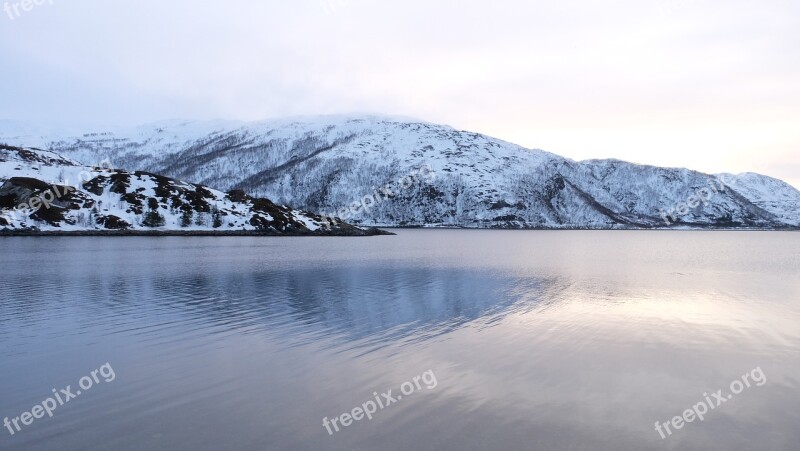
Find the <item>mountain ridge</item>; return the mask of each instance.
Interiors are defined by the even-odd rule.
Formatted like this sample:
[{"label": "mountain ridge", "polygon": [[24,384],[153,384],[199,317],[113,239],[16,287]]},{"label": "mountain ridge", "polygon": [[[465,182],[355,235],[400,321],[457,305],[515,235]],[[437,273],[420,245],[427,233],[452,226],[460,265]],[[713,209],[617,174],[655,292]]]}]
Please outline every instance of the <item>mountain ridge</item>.
[{"label": "mountain ridge", "polygon": [[[332,216],[349,209],[348,222],[372,226],[434,226],[532,228],[644,228],[667,227],[702,228],[779,228],[800,226],[800,192],[779,179],[748,173],[711,175],[683,168],[665,168],[610,159],[571,160],[539,149],[529,149],[496,138],[421,121],[404,121],[376,116],[322,116],[310,118],[292,118],[244,123],[236,121],[191,122],[175,121],[145,125],[126,132],[96,132],[77,136],[23,137],[0,129],[0,142],[31,142],[81,162],[107,158],[119,165],[193,181],[223,190],[242,189],[287,205]],[[391,186],[423,167],[429,167],[436,177],[429,181],[418,180],[378,203],[368,197],[379,187]],[[362,201],[375,205],[368,208],[347,208]],[[718,190],[708,191],[722,178],[727,180]]]}]

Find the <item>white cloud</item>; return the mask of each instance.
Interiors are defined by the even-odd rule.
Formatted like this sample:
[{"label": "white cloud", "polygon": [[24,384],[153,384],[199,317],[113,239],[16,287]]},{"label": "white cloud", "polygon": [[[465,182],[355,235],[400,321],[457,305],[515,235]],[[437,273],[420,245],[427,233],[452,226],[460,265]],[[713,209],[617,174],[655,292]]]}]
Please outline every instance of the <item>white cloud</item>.
[{"label": "white cloud", "polygon": [[3,60],[0,117],[51,123],[135,123],[171,117],[249,119],[305,114],[367,112],[412,116],[482,132],[574,158],[611,157],[659,165],[686,166],[711,172],[757,170],[797,183],[800,110],[800,49],[800,5],[792,1],[718,1],[704,0],[531,2],[527,1],[335,0],[252,1],[54,0],[13,19],[0,17],[0,54]]}]

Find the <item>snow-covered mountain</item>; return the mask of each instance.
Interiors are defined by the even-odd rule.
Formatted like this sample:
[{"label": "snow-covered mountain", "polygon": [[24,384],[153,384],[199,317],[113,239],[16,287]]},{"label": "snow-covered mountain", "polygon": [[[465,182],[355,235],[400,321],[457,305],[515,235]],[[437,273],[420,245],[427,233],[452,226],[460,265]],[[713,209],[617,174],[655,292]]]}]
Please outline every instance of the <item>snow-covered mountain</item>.
[{"label": "snow-covered mountain", "polygon": [[253,198],[240,191],[225,193],[199,185],[184,182],[145,172],[130,172],[114,169],[107,161],[95,166],[83,166],[52,152],[0,145],[0,231],[7,233],[31,232],[146,231],[161,233],[236,233],[308,235],[312,234],[363,235],[374,233],[351,226],[343,222],[278,205],[266,199]]},{"label": "snow-covered mountain", "polygon": [[727,227],[778,228],[800,226],[800,192],[783,182],[755,174],[711,175],[685,169],[644,166],[616,160],[573,161],[545,151],[528,149],[495,138],[419,121],[374,117],[332,117],[254,122],[163,122],[126,130],[116,130],[71,136],[0,124],[0,143],[42,147],[87,164],[107,159],[117,166],[157,173],[225,190],[238,189],[298,208],[340,217],[355,224],[393,226],[433,225],[479,227],[582,228],[673,227]]},{"label": "snow-covered mountain", "polygon": [[744,173],[739,175],[727,174],[720,174],[719,177],[727,180],[730,187],[761,208],[775,215],[779,221],[789,224],[799,225],[798,218],[800,210],[800,198],[797,194],[798,190],[785,182],[771,177],[753,173]]}]

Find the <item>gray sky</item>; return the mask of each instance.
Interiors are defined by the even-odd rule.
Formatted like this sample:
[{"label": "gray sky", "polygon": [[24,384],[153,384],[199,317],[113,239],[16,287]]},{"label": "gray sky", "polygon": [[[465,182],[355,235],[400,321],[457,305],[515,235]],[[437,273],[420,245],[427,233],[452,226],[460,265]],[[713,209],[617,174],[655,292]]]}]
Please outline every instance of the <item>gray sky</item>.
[{"label": "gray sky", "polygon": [[45,0],[26,11],[18,0],[0,1],[4,9],[0,14],[0,118],[30,121],[43,125],[130,125],[168,118],[253,120],[287,116],[338,113],[369,113],[408,116],[487,134],[576,159],[612,157],[647,164],[688,167],[709,172],[761,172],[800,185],[800,3],[795,0],[738,1],[686,0],[523,1],[423,0],[214,0]]}]

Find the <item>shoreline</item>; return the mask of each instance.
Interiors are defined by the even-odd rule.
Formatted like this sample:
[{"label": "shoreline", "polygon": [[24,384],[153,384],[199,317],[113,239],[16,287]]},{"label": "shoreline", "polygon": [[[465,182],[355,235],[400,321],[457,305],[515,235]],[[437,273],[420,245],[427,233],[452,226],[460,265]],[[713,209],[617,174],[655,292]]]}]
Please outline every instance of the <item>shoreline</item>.
[{"label": "shoreline", "polygon": [[644,228],[586,228],[582,227],[564,228],[532,227],[516,228],[494,227],[470,227],[448,226],[369,226],[371,227],[390,230],[458,230],[477,231],[481,230],[488,231],[685,231],[689,232],[696,231],[720,231],[742,232],[746,231],[757,232],[795,232],[800,231],[800,226],[796,227],[768,228],[747,228],[743,227],[739,228],[705,227],[669,228],[664,227]]},{"label": "shoreline", "polygon": [[284,233],[257,231],[191,231],[169,230],[97,230],[75,231],[45,231],[23,230],[0,230],[0,237],[110,237],[357,237],[388,236],[396,234],[377,228],[369,228],[360,233],[351,233],[343,231],[335,231],[327,233],[307,232],[288,232]]},{"label": "shoreline", "polygon": [[284,233],[256,231],[202,231],[158,230],[103,230],[67,231],[4,230],[0,230],[0,238],[7,237],[359,237],[392,236],[397,235],[391,230],[445,230],[452,231],[456,230],[465,231],[541,231],[552,232],[587,231],[610,232],[642,231],[659,232],[794,232],[800,232],[800,227],[792,228],[716,228],[710,227],[688,228],[615,228],[603,229],[581,228],[488,228],[454,227],[398,226],[366,227],[362,233],[355,234],[342,231],[337,231],[329,233],[305,232],[288,232]]}]

